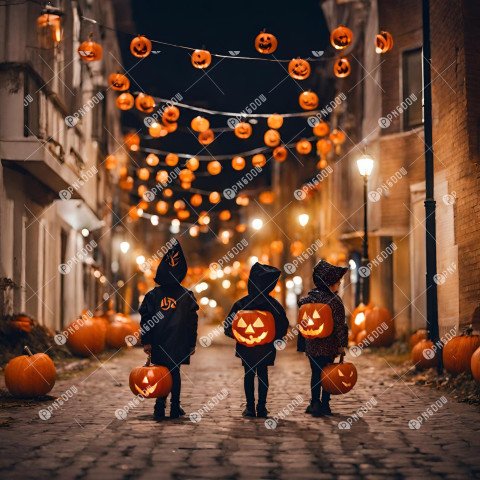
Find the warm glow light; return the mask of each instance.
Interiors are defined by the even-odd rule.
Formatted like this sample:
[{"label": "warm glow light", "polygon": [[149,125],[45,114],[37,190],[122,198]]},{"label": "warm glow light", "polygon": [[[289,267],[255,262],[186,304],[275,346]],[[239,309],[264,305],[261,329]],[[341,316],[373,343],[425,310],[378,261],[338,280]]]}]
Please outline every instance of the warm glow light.
[{"label": "warm glow light", "polygon": [[95,278],[100,278],[101,274],[101,272],[99,270],[95,270],[94,273]]},{"label": "warm glow light", "polygon": [[141,216],[139,217],[143,216],[144,210],[140,208],[138,208],[137,211],[138,216]]},{"label": "warm glow light", "polygon": [[217,306],[217,302],[213,299],[211,299],[208,303],[209,307],[214,308]]},{"label": "warm glow light", "polygon": [[293,281],[295,285],[301,285],[302,283],[303,282],[301,277],[299,276],[295,276],[294,278],[293,276]]},{"label": "warm glow light", "polygon": [[81,233],[84,237],[88,237],[89,233],[90,233],[88,229],[87,228],[83,228],[81,231]]},{"label": "warm glow light", "polygon": [[136,261],[137,265],[141,265],[145,263],[145,257],[142,255],[140,255],[136,257]]},{"label": "warm glow light", "polygon": [[227,279],[226,279],[222,281],[222,286],[225,290],[226,289],[230,288],[231,284],[231,282]]},{"label": "warm glow light", "polygon": [[365,313],[363,312],[361,312],[357,314],[354,320],[355,325],[361,325],[365,319]]},{"label": "warm glow light", "polygon": [[208,305],[209,301],[209,298],[207,297],[202,297],[200,300],[200,304],[203,305]]},{"label": "warm glow light", "polygon": [[195,226],[190,227],[189,232],[190,236],[193,237],[197,237],[199,233],[199,229],[198,226],[194,225]]},{"label": "warm glow light", "polygon": [[124,241],[120,243],[120,249],[122,253],[126,254],[130,248],[130,244],[126,241]]},{"label": "warm glow light", "polygon": [[251,225],[253,229],[258,231],[259,230],[263,227],[263,220],[259,218],[256,218],[252,220]]},{"label": "warm glow light", "polygon": [[217,273],[217,278],[222,278],[224,277],[224,273],[223,270],[219,269],[216,273]]},{"label": "warm glow light", "polygon": [[251,266],[257,262],[258,262],[258,257],[254,256],[252,256],[249,258],[249,262],[250,266]]},{"label": "warm glow light", "polygon": [[288,281],[287,279],[286,286],[289,290],[290,289],[294,287],[294,283],[293,280],[289,279]]},{"label": "warm glow light", "polygon": [[371,174],[372,170],[373,170],[374,162],[373,158],[369,155],[367,154],[363,154],[357,161],[357,165],[359,172],[362,176],[367,177]]},{"label": "warm glow light", "polygon": [[157,226],[159,223],[159,217],[156,215],[152,215],[150,219],[150,220],[152,224],[152,225]]},{"label": "warm glow light", "polygon": [[309,215],[304,213],[298,216],[298,221],[301,226],[304,227],[308,224],[309,220]]},{"label": "warm glow light", "polygon": [[174,234],[179,233],[180,229],[180,220],[176,219],[172,219],[170,228],[170,232]]}]

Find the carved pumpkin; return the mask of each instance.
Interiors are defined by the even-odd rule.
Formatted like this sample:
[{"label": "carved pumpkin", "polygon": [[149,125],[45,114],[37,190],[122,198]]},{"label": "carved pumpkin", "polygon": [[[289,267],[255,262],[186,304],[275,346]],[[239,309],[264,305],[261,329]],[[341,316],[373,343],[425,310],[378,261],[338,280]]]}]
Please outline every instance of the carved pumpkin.
[{"label": "carved pumpkin", "polygon": [[119,109],[124,111],[129,110],[134,107],[135,100],[132,94],[126,92],[119,95],[116,100],[116,105]]},{"label": "carved pumpkin", "polygon": [[175,106],[171,105],[165,108],[162,115],[162,120],[164,124],[169,123],[173,123],[177,121],[179,119],[180,113],[179,109]]},{"label": "carved pumpkin", "polygon": [[103,49],[101,45],[97,43],[92,40],[93,36],[92,33],[87,41],[81,43],[77,50],[82,61],[87,63],[101,60],[103,55]]},{"label": "carved pumpkin", "polygon": [[273,203],[275,199],[275,194],[272,190],[261,191],[258,197],[260,203],[269,205]]},{"label": "carved pumpkin", "polygon": [[[413,348],[411,353],[412,361],[414,365],[417,370],[422,370],[430,368],[434,368],[437,364],[437,352],[435,347],[433,343],[429,340],[420,340]],[[430,354],[430,350],[433,354],[431,358],[429,358]],[[424,351],[428,351],[428,354],[424,355]]]},{"label": "carved pumpkin", "polygon": [[303,80],[309,77],[311,71],[310,64],[305,60],[298,58],[293,59],[289,62],[288,69],[289,75],[293,78],[297,80]]},{"label": "carved pumpkin", "polygon": [[262,54],[270,54],[275,52],[278,46],[278,42],[276,38],[273,34],[268,33],[264,31],[257,35],[255,42],[255,47],[258,52]]},{"label": "carved pumpkin", "polygon": [[214,191],[209,194],[209,199],[210,203],[214,204],[218,204],[220,202],[221,198],[220,192]]},{"label": "carved pumpkin", "polygon": [[136,98],[135,101],[135,105],[138,110],[144,113],[152,113],[155,107],[155,102],[152,96],[143,93],[139,93]]},{"label": "carved pumpkin", "polygon": [[154,167],[158,165],[160,160],[158,156],[152,153],[151,152],[148,156],[147,154],[146,161],[147,165]]},{"label": "carved pumpkin", "polygon": [[209,129],[210,125],[209,120],[203,117],[199,116],[196,117],[191,120],[191,128],[196,132],[203,132]]},{"label": "carved pumpkin", "polygon": [[10,324],[13,329],[18,331],[22,331],[26,333],[30,333],[32,329],[32,319],[26,315],[18,315],[10,321]]},{"label": "carved pumpkin", "polygon": [[166,397],[171,391],[173,385],[173,381],[170,373],[167,367],[152,365],[149,358],[146,365],[134,368],[131,372],[129,378],[129,385],[131,390],[135,395],[139,395],[145,398],[149,398]]},{"label": "carved pumpkin", "polygon": [[207,130],[198,134],[198,139],[199,143],[203,145],[207,145],[211,144],[214,140],[215,136],[214,137],[214,132],[210,129]]},{"label": "carved pumpkin", "polygon": [[325,159],[328,154],[332,151],[333,147],[333,146],[332,142],[328,139],[323,138],[323,139],[318,140],[316,144],[317,154],[323,159]]},{"label": "carved pumpkin", "polygon": [[[368,335],[373,337],[370,345],[377,347],[384,347],[389,346],[395,341],[395,327],[394,320],[388,309],[381,307],[374,307],[365,314],[365,329]],[[374,335],[373,332],[377,332]]]},{"label": "carved pumpkin", "polygon": [[305,91],[300,94],[299,99],[299,103],[300,107],[304,110],[313,110],[317,108],[318,106],[319,101],[318,96],[313,92],[309,91]]},{"label": "carved pumpkin", "polygon": [[209,51],[205,50],[197,49],[192,53],[191,58],[191,62],[194,67],[200,69],[204,69],[210,66],[211,62],[211,54]]},{"label": "carved pumpkin", "polygon": [[203,200],[202,195],[198,194],[193,194],[190,200],[191,205],[195,207],[199,207],[202,204]]},{"label": "carved pumpkin", "polygon": [[194,157],[192,157],[187,160],[186,165],[187,168],[192,171],[196,171],[199,167],[200,163],[198,159]]},{"label": "carved pumpkin", "polygon": [[233,169],[238,171],[244,169],[245,165],[245,160],[244,158],[240,156],[237,156],[232,159],[232,167]]},{"label": "carved pumpkin", "polygon": [[421,341],[422,340],[426,340],[428,336],[427,331],[426,329],[418,329],[417,331],[412,334],[409,340],[409,344],[411,349],[413,349],[415,345]]},{"label": "carved pumpkin", "polygon": [[344,78],[350,75],[351,71],[351,68],[350,63],[348,59],[344,57],[341,57],[334,62],[333,70],[336,77],[340,78]]},{"label": "carved pumpkin", "polygon": [[179,159],[178,155],[177,155],[173,153],[166,154],[165,161],[168,166],[176,166],[178,163]]},{"label": "carved pumpkin", "polygon": [[298,312],[297,323],[298,328],[303,337],[308,338],[324,338],[329,336],[332,334],[334,325],[333,320],[331,307],[327,304],[315,303],[309,303],[301,306]]},{"label": "carved pumpkin", "polygon": [[443,361],[445,369],[454,376],[464,372],[471,373],[471,359],[474,353],[480,346],[480,335],[471,334],[471,330],[468,330],[467,332],[459,336],[453,338],[444,345],[443,352]]},{"label": "carved pumpkin", "polygon": [[471,360],[471,371],[474,378],[477,382],[480,382],[480,346],[473,354]]},{"label": "carved pumpkin", "polygon": [[137,177],[141,180],[146,181],[149,179],[150,173],[149,169],[147,168],[141,168],[137,170]]},{"label": "carved pumpkin", "polygon": [[114,74],[110,74],[108,78],[109,84],[112,89],[116,91],[124,91],[129,89],[130,87],[130,82],[126,75],[119,73],[112,73]]},{"label": "carved pumpkin", "polygon": [[138,134],[134,132],[130,132],[124,135],[124,142],[127,147],[131,150],[134,151],[138,151],[140,144],[140,138]]},{"label": "carved pumpkin", "polygon": [[357,381],[357,371],[355,365],[352,363],[346,362],[342,363],[330,364],[323,368],[321,378],[322,387],[328,392],[334,395],[348,393],[355,385]]},{"label": "carved pumpkin", "polygon": [[196,177],[195,178],[195,174],[192,171],[187,168],[188,169],[182,169],[178,175],[181,182],[188,182],[190,183],[194,181]]},{"label": "carved pumpkin", "polygon": [[312,149],[312,146],[310,142],[306,139],[300,139],[296,144],[296,151],[300,154],[302,155],[306,155],[310,153]]},{"label": "carved pumpkin", "polygon": [[97,354],[104,350],[105,346],[105,331],[99,323],[89,318],[84,317],[75,320],[67,327],[66,332],[68,332],[67,341],[67,345],[74,354],[87,357],[93,354]]},{"label": "carved pumpkin", "polygon": [[207,165],[207,171],[212,175],[218,175],[222,170],[222,165],[217,161],[216,160],[209,162]]},{"label": "carved pumpkin", "polygon": [[156,210],[159,214],[164,215],[168,212],[168,210],[169,206],[167,202],[163,201],[159,201],[156,205]]},{"label": "carved pumpkin", "polygon": [[149,133],[151,137],[156,138],[165,137],[168,133],[168,128],[163,125],[157,122],[153,122],[148,128]]},{"label": "carved pumpkin", "polygon": [[313,133],[314,135],[319,137],[323,137],[329,134],[330,130],[330,128],[327,122],[323,121],[319,121],[313,128]]},{"label": "carved pumpkin", "polygon": [[106,343],[108,347],[117,349],[127,347],[127,344],[125,338],[132,334],[132,329],[128,322],[124,321],[119,321],[117,320],[110,323],[107,328],[106,333]]},{"label": "carved pumpkin", "polygon": [[267,122],[268,127],[272,129],[278,129],[282,127],[283,123],[283,118],[281,115],[277,114],[273,114],[268,117]]},{"label": "carved pumpkin", "polygon": [[234,127],[234,132],[237,137],[241,139],[245,139],[250,137],[252,133],[252,127],[249,123],[245,122],[240,122]]},{"label": "carved pumpkin", "polygon": [[356,337],[360,331],[365,330],[365,317],[366,313],[372,309],[374,305],[368,304],[370,305],[365,305],[361,303],[353,310],[350,320],[350,328],[354,336]]},{"label": "carved pumpkin", "polygon": [[288,155],[288,153],[287,149],[283,146],[277,146],[273,151],[273,156],[276,161],[281,163],[285,161]]},{"label": "carved pumpkin", "polygon": [[341,145],[345,142],[346,138],[346,134],[341,130],[337,129],[335,129],[330,133],[329,138],[335,147],[335,153],[339,154],[341,150]]},{"label": "carved pumpkin", "polygon": [[331,32],[330,41],[332,45],[335,49],[342,50],[348,47],[352,43],[353,39],[353,32],[347,27],[343,25],[340,25]]},{"label": "carved pumpkin", "polygon": [[270,129],[265,132],[264,136],[264,140],[265,144],[266,145],[270,147],[275,147],[279,145],[281,140],[280,134],[277,130],[273,129]]},{"label": "carved pumpkin", "polygon": [[146,37],[142,35],[139,35],[133,39],[130,44],[130,50],[133,55],[138,58],[145,58],[151,53],[152,49],[152,44],[150,40]]},{"label": "carved pumpkin", "polygon": [[264,154],[257,154],[252,157],[252,165],[255,167],[261,168],[266,165],[267,160]]},{"label": "carved pumpkin", "polygon": [[376,35],[375,40],[375,49],[376,53],[381,54],[385,53],[391,50],[394,44],[392,35],[386,31],[382,31]]},{"label": "carved pumpkin", "polygon": [[32,354],[28,347],[24,347],[28,354],[15,357],[9,361],[4,371],[6,388],[13,396],[23,398],[42,396],[50,392],[55,384],[56,376],[56,368],[51,358],[47,355],[43,353]]},{"label": "carved pumpkin", "polygon": [[275,339],[275,321],[273,316],[270,312],[258,310],[239,310],[235,315],[232,324],[232,332],[237,342],[248,347],[252,347],[265,344],[270,343]]}]

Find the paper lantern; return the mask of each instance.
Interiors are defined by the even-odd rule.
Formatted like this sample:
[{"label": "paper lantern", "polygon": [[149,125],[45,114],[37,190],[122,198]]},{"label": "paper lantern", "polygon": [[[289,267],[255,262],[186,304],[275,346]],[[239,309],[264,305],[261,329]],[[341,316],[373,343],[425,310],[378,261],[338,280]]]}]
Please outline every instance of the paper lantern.
[{"label": "paper lantern", "polygon": [[207,170],[211,175],[215,175],[219,174],[222,170],[222,168],[221,163],[215,160],[210,162],[207,165]]},{"label": "paper lantern", "polygon": [[211,54],[209,51],[205,50],[197,49],[192,53],[191,58],[191,62],[194,67],[200,69],[204,69],[211,65]]},{"label": "paper lantern", "polygon": [[178,164],[179,158],[176,154],[172,153],[166,154],[165,161],[168,166],[175,166]]},{"label": "paper lantern", "polygon": [[233,169],[238,171],[244,169],[245,165],[245,160],[243,157],[237,156],[232,159],[232,167]]},{"label": "paper lantern", "polygon": [[343,25],[340,25],[332,31],[330,37],[330,41],[332,45],[335,49],[342,50],[348,47],[352,43],[353,39],[353,32],[347,27]]},{"label": "paper lantern", "polygon": [[133,39],[130,44],[130,50],[133,55],[138,58],[144,58],[148,56],[151,52],[152,48],[152,44],[150,40],[146,37],[142,35],[139,35]]},{"label": "paper lantern", "polygon": [[129,110],[134,106],[135,101],[134,97],[130,93],[126,92],[119,95],[116,100],[116,105],[119,109],[124,111]]},{"label": "paper lantern", "polygon": [[205,118],[200,116],[198,116],[191,120],[191,128],[196,132],[203,132],[209,129],[210,124],[208,120],[208,119]]},{"label": "paper lantern", "polygon": [[151,152],[148,156],[147,154],[146,161],[147,165],[154,167],[158,165],[159,164],[159,160],[158,156],[152,153]]},{"label": "paper lantern", "polygon": [[252,165],[255,167],[261,168],[265,166],[267,162],[265,155],[261,154],[257,154],[252,157]]},{"label": "paper lantern", "polygon": [[219,192],[214,191],[209,194],[209,199],[210,203],[214,204],[218,204],[221,200],[221,196]]},{"label": "paper lantern", "polygon": [[264,136],[264,140],[265,144],[266,145],[270,147],[275,147],[279,145],[281,140],[280,134],[277,130],[273,129],[270,129],[265,132]]}]

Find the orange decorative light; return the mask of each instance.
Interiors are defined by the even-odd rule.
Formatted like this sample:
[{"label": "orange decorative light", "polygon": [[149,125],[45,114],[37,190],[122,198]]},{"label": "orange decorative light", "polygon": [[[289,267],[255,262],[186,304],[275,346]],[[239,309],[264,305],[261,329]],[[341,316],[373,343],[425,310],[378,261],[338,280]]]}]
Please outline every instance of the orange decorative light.
[{"label": "orange decorative light", "polygon": [[167,123],[169,124],[165,125],[165,128],[168,133],[172,133],[176,131],[178,127],[178,123],[174,122],[172,123]]},{"label": "orange decorative light", "polygon": [[275,240],[271,242],[270,247],[273,253],[277,253],[278,254],[282,252],[283,250],[283,242],[280,240]]},{"label": "orange decorative light", "polygon": [[319,141],[318,139],[316,146],[317,150],[317,154],[323,159],[332,151],[332,146],[333,148],[332,142],[328,139],[320,139]]},{"label": "orange decorative light", "polygon": [[173,153],[166,154],[165,161],[168,166],[176,166],[178,163],[179,159],[178,155],[177,155]]},{"label": "orange decorative light", "polygon": [[193,194],[190,200],[191,205],[195,207],[199,207],[202,203],[203,199],[201,195],[199,194]]},{"label": "orange decorative light", "polygon": [[341,150],[341,146],[346,140],[346,135],[343,131],[338,129],[335,129],[330,133],[329,137],[335,147],[335,151],[338,155],[339,154]]},{"label": "orange decorative light", "polygon": [[135,105],[138,110],[144,113],[152,113],[155,107],[155,102],[152,96],[143,93],[139,93],[136,98],[135,101]]},{"label": "orange decorative light", "polygon": [[262,168],[267,162],[265,155],[261,154],[257,154],[252,157],[252,165],[255,167]]},{"label": "orange decorative light", "polygon": [[173,205],[175,210],[182,210],[186,208],[186,205],[184,201],[182,200],[176,200]]},{"label": "orange decorative light", "polygon": [[237,156],[232,159],[232,167],[233,169],[238,171],[244,169],[245,165],[245,160],[244,158],[240,156]]},{"label": "orange decorative light", "polygon": [[190,212],[187,210],[179,210],[177,213],[177,217],[181,220],[185,220],[189,218],[190,216]]},{"label": "orange decorative light", "polygon": [[264,31],[259,33],[255,39],[255,47],[258,52],[262,54],[270,54],[275,52],[278,46],[278,42],[276,37],[272,34]]},{"label": "orange decorative light", "polygon": [[280,143],[281,139],[280,135],[278,131],[274,129],[270,129],[265,132],[264,137],[264,141],[267,146],[272,147],[278,146]]},{"label": "orange decorative light", "polygon": [[317,94],[313,92],[309,91],[305,91],[300,94],[299,99],[299,103],[300,107],[304,110],[313,110],[317,108],[318,106],[319,100]]},{"label": "orange decorative light", "polygon": [[259,199],[260,203],[269,205],[273,203],[275,199],[275,195],[273,191],[264,191],[259,194]]},{"label": "orange decorative light", "polygon": [[163,192],[163,196],[166,198],[171,198],[173,196],[173,192],[172,189],[168,188],[165,188]]},{"label": "orange decorative light", "polygon": [[289,75],[293,78],[297,80],[303,80],[309,77],[311,72],[310,64],[305,60],[298,58],[293,59],[289,62],[288,69]]},{"label": "orange decorative light", "polygon": [[198,134],[198,139],[199,143],[203,145],[207,145],[211,144],[214,140],[215,136],[214,137],[214,132],[210,129],[208,129]]},{"label": "orange decorative light", "polygon": [[146,37],[142,35],[139,35],[133,39],[130,44],[130,50],[133,55],[138,58],[145,58],[151,53],[152,49],[152,44],[150,40]]},{"label": "orange decorative light", "polygon": [[335,49],[342,50],[348,47],[352,43],[353,39],[353,32],[347,27],[343,25],[340,25],[332,31],[330,37],[330,41],[332,45]]},{"label": "orange decorative light", "polygon": [[116,100],[116,107],[123,111],[130,110],[134,105],[135,101],[134,97],[130,93],[126,92],[119,95]]},{"label": "orange decorative light", "polygon": [[306,139],[300,139],[296,144],[296,151],[300,154],[302,155],[306,155],[310,153],[312,149],[312,146],[310,142]]},{"label": "orange decorative light", "polygon": [[190,183],[194,181],[195,180],[195,176],[193,172],[190,170],[186,168],[187,169],[182,169],[179,174],[179,178],[181,182],[186,182]]},{"label": "orange decorative light", "polygon": [[148,156],[147,154],[146,161],[147,165],[154,167],[158,165],[159,164],[159,160],[158,156],[152,153],[151,152]]},{"label": "orange decorative light", "polygon": [[246,231],[247,227],[247,225],[245,224],[237,224],[235,227],[235,229],[238,233],[242,233]]},{"label": "orange decorative light", "polygon": [[105,168],[108,170],[112,170],[116,168],[118,164],[118,161],[115,155],[108,155],[105,160]]},{"label": "orange decorative light", "polygon": [[282,127],[283,123],[283,118],[281,115],[277,114],[273,114],[268,117],[267,122],[268,127],[272,129],[278,129]]},{"label": "orange decorative light", "polygon": [[327,122],[323,121],[319,121],[313,128],[313,133],[315,136],[322,137],[328,135],[330,131],[330,128]]},{"label": "orange decorative light", "polygon": [[394,44],[393,37],[389,32],[385,31],[381,31],[380,33],[376,35],[375,40],[375,50],[377,54],[381,54],[386,53],[392,49]]},{"label": "orange decorative light", "polygon": [[86,63],[97,61],[101,60],[103,55],[103,49],[101,45],[97,43],[92,40],[94,34],[91,34],[88,40],[85,41],[80,44],[77,51],[82,61]]},{"label": "orange decorative light", "polygon": [[215,191],[214,191],[209,194],[209,199],[210,203],[214,204],[218,204],[221,200],[221,196],[219,192]]},{"label": "orange decorative light", "polygon": [[168,133],[168,131],[166,127],[161,124],[157,122],[153,122],[149,127],[148,130],[151,137],[156,138],[165,137]]},{"label": "orange decorative light", "polygon": [[209,162],[207,165],[207,170],[211,175],[215,175],[219,174],[222,170],[222,165],[217,161],[216,160]]},{"label": "orange decorative light", "polygon": [[126,176],[128,177],[123,178],[119,181],[119,185],[121,189],[128,191],[130,191],[133,189],[134,183],[134,179],[130,176]]},{"label": "orange decorative light", "polygon": [[176,122],[179,118],[180,114],[180,110],[175,106],[173,105],[169,105],[171,106],[168,106],[164,109],[162,117],[162,121],[164,124]]},{"label": "orange decorative light", "polygon": [[231,219],[231,212],[228,210],[224,210],[219,213],[219,219],[222,221],[227,221]]},{"label": "orange decorative light", "polygon": [[236,201],[237,205],[242,206],[248,206],[249,204],[249,197],[245,195],[240,195],[236,197]]},{"label": "orange decorative light", "polygon": [[148,168],[141,168],[137,170],[137,176],[140,180],[144,180],[144,181],[148,180],[149,176],[150,176],[150,172]]},{"label": "orange decorative light", "polygon": [[134,132],[131,132],[124,135],[124,142],[127,147],[131,150],[133,151],[137,151],[139,150],[140,142],[140,138],[138,134]]},{"label": "orange decorative light", "polygon": [[186,165],[187,168],[192,171],[196,171],[199,167],[200,163],[198,159],[194,157],[191,157],[191,158],[187,160]]},{"label": "orange decorative light", "polygon": [[209,120],[203,117],[199,116],[196,117],[191,120],[191,128],[196,132],[203,132],[209,129],[210,125]]},{"label": "orange decorative light", "polygon": [[305,249],[305,248],[304,244],[300,241],[297,240],[292,243],[290,247],[290,251],[293,256],[300,256],[303,252]]},{"label": "orange decorative light", "polygon": [[187,190],[189,190],[191,187],[191,182],[181,182],[181,188]]},{"label": "orange decorative light", "polygon": [[156,175],[156,181],[163,184],[167,184],[169,180],[169,176],[168,171],[164,170],[159,170]]},{"label": "orange decorative light", "polygon": [[337,59],[334,64],[333,69],[335,76],[339,78],[344,78],[350,75],[351,71],[351,68],[350,63],[348,59],[344,57]]},{"label": "orange decorative light", "polygon": [[211,63],[211,54],[209,51],[205,50],[197,49],[192,53],[191,58],[191,62],[194,67],[200,69],[204,69],[209,67]]},{"label": "orange decorative light", "polygon": [[126,75],[119,73],[113,73],[109,75],[108,80],[110,86],[113,90],[118,91],[124,91],[129,89],[130,87],[130,82]]},{"label": "orange decorative light", "polygon": [[[146,185],[142,184],[138,186],[137,191],[138,195],[141,197],[143,196],[148,189],[148,187]],[[142,208],[144,207],[140,207],[138,208]]]},{"label": "orange decorative light", "polygon": [[278,162],[283,162],[287,159],[288,153],[287,149],[283,146],[277,146],[273,151],[273,155],[274,159]]},{"label": "orange decorative light", "polygon": [[252,127],[249,123],[245,122],[238,122],[234,129],[234,132],[237,137],[241,139],[245,139],[250,137],[252,133]]}]

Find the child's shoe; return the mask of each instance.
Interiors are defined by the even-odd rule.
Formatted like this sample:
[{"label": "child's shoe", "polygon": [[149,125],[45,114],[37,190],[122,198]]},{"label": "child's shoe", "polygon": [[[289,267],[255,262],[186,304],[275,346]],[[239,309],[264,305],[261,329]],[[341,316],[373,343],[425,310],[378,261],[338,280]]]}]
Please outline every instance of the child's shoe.
[{"label": "child's shoe", "polygon": [[158,421],[165,419],[165,401],[166,400],[158,398],[155,404],[154,411],[154,419]]},{"label": "child's shoe", "polygon": [[321,417],[324,415],[320,401],[316,401],[311,403],[311,413],[313,417]]},{"label": "child's shoe", "polygon": [[268,411],[265,405],[262,405],[258,404],[257,407],[256,412],[256,416],[259,418],[267,418],[269,412]]},{"label": "child's shoe", "polygon": [[322,402],[321,405],[321,411],[323,415],[331,416],[333,414],[330,407],[329,402]]},{"label": "child's shoe", "polygon": [[242,413],[242,416],[245,417],[249,417],[253,418],[256,417],[254,405],[251,405],[247,404],[246,407]]},{"label": "child's shoe", "polygon": [[305,411],[306,414],[312,414],[312,406],[313,402],[311,399]]},{"label": "child's shoe", "polygon": [[176,419],[180,417],[185,415],[185,411],[181,408],[180,403],[172,403],[171,405],[170,414],[170,418],[172,419]]}]

